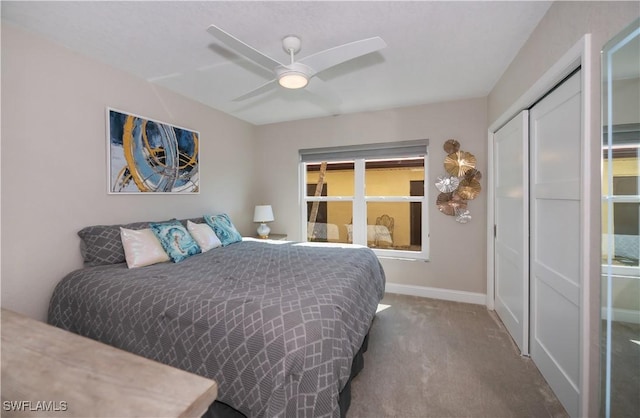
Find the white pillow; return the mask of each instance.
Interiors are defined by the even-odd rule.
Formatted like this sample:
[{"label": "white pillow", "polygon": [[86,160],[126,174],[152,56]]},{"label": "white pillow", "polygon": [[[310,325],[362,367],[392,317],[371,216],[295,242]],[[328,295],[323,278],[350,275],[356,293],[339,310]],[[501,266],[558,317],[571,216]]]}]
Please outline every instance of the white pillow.
[{"label": "white pillow", "polygon": [[200,247],[203,253],[207,251],[214,248],[220,247],[222,243],[213,230],[208,224],[200,224],[194,223],[189,220],[187,223],[187,228],[189,232],[193,237]]},{"label": "white pillow", "polygon": [[169,257],[163,248],[160,242],[151,229],[133,230],[120,227],[122,244],[124,248],[126,261],[128,268],[133,268],[146,266],[162,262],[169,261]]}]

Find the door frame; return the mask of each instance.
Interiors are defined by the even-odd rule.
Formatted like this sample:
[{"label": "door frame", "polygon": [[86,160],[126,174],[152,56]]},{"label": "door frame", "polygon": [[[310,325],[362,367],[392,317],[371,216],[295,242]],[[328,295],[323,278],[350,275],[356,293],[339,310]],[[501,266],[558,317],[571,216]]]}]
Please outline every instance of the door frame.
[{"label": "door frame", "polygon": [[[422,202],[410,202],[410,245],[422,245]],[[410,196],[424,196],[425,186],[424,180],[410,180]],[[414,190],[414,184],[419,184],[419,189],[421,194],[413,194]]]},{"label": "door frame", "polygon": [[591,337],[590,314],[590,298],[592,287],[590,265],[590,236],[588,229],[592,219],[590,207],[591,197],[591,155],[590,148],[592,111],[591,107],[592,89],[592,77],[591,34],[586,34],[575,44],[499,117],[490,124],[488,131],[487,210],[487,291],[486,304],[488,309],[495,310],[494,261],[495,256],[493,227],[494,223],[494,193],[495,181],[493,177],[494,133],[522,110],[529,108],[577,68],[582,67],[581,87],[582,91],[582,148],[581,152],[582,166],[581,202],[580,206],[582,235],[580,241],[580,269],[582,280],[580,300],[580,341],[579,416],[586,416],[589,410],[590,388],[590,372],[590,345]]}]

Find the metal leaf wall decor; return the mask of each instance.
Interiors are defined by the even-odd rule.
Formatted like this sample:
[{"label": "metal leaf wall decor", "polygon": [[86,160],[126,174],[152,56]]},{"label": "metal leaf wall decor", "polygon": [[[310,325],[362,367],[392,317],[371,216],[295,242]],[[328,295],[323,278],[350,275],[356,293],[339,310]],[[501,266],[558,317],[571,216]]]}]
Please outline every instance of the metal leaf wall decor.
[{"label": "metal leaf wall decor", "polygon": [[443,193],[449,193],[454,192],[458,188],[460,181],[459,177],[449,176],[439,176],[435,184],[438,190]]},{"label": "metal leaf wall decor", "polygon": [[476,159],[474,155],[470,153],[463,151],[458,151],[447,155],[444,161],[444,166],[447,172],[452,175],[460,177],[464,175],[468,170],[475,169]]},{"label": "metal leaf wall decor", "polygon": [[476,198],[481,191],[481,186],[480,181],[482,177],[481,172],[476,169],[476,157],[472,154],[466,151],[460,150],[460,143],[454,139],[450,139],[445,142],[443,147],[447,155],[444,161],[444,167],[448,175],[443,175],[438,177],[435,183],[436,188],[441,192],[438,196],[436,203],[440,212],[450,216],[455,216],[456,221],[462,224],[469,222],[472,218],[468,207],[468,201]]}]

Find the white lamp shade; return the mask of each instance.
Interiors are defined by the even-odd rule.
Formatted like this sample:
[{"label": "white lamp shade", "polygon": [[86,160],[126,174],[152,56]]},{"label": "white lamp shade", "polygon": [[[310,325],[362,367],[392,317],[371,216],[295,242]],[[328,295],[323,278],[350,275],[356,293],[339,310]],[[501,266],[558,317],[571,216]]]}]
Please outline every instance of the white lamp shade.
[{"label": "white lamp shade", "polygon": [[254,217],[253,222],[270,222],[274,221],[274,217],[273,212],[271,205],[259,205],[255,207],[254,213]]}]

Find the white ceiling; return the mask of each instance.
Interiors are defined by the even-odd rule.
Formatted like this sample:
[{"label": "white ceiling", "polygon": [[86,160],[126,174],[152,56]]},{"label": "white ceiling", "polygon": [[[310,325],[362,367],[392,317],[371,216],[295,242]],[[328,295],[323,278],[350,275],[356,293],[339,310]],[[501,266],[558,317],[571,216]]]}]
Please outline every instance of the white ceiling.
[{"label": "white ceiling", "polygon": [[[276,122],[484,96],[488,94],[551,4],[545,1],[475,1],[469,2],[439,1],[363,1],[341,2],[332,1],[192,2],[181,1],[165,2],[21,2],[1,1],[2,19],[43,35],[67,47],[257,125]],[[279,61],[286,62],[287,56],[282,49],[281,38],[289,33],[302,37],[302,48],[296,59],[342,44],[378,35],[386,41],[387,48],[329,69],[314,77],[306,89],[291,91],[279,87],[267,93],[241,102],[231,100],[273,79],[270,72],[228,50],[205,30],[210,24],[215,24],[246,43]]]}]

